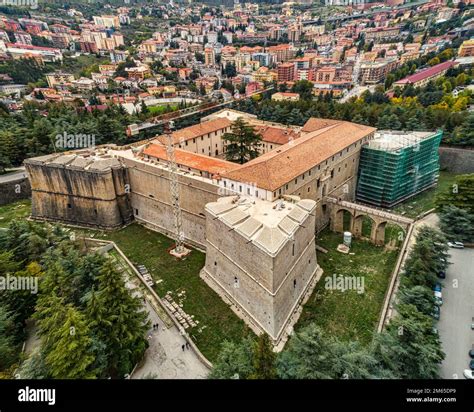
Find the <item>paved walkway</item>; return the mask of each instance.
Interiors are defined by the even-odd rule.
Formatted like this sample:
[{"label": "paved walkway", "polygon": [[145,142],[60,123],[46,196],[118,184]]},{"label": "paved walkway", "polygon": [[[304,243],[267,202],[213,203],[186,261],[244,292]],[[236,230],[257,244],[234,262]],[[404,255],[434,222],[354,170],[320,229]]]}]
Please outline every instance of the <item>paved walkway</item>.
[{"label": "paved walkway", "polygon": [[7,174],[1,175],[0,176],[0,183],[4,183],[17,180],[22,179],[27,177],[26,171],[23,169],[19,169],[19,170],[8,172]]},{"label": "paved walkway", "polygon": [[[210,371],[201,361],[192,349],[182,349],[182,345],[185,345],[186,341],[179,331],[177,327],[167,319],[163,320],[166,315],[158,313],[148,299],[143,305],[147,311],[151,325],[158,323],[159,327],[157,331],[151,327],[148,332],[149,346],[140,365],[134,372],[131,378],[134,379],[151,378],[158,379],[204,379]],[[138,279],[127,282],[127,286],[143,299],[143,294],[137,285]]]}]

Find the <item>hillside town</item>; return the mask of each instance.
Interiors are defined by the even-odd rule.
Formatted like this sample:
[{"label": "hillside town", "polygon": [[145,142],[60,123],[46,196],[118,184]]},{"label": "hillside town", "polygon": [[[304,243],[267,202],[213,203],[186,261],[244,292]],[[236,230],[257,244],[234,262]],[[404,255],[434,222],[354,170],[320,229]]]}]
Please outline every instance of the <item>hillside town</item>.
[{"label": "hillside town", "polygon": [[[468,36],[474,25],[472,12],[468,7],[448,6],[444,1],[421,1],[410,3],[388,1],[384,3],[365,2],[344,7],[334,5],[331,17],[315,18],[313,10],[301,3],[284,3],[277,8],[263,4],[237,3],[232,7],[213,7],[200,4],[164,4],[157,7],[106,7],[101,11],[106,13],[88,18],[77,9],[61,10],[55,17],[31,12],[29,18],[1,16],[0,21],[1,93],[3,102],[13,109],[20,109],[23,96],[32,100],[69,103],[80,100],[85,106],[122,105],[131,114],[140,112],[142,107],[189,105],[208,99],[238,99],[274,85],[273,100],[294,101],[300,97],[294,86],[301,81],[312,82],[310,91],[315,97],[328,95],[343,100],[385,84],[388,93],[411,84],[418,87],[445,74],[449,68],[472,65],[474,43]],[[25,84],[21,80],[21,69],[11,71],[1,69],[8,61],[28,59],[41,68],[41,77]],[[409,68],[404,76],[394,81],[389,75],[397,69],[423,57],[438,54],[447,49],[442,58],[431,58],[424,67]],[[157,29],[148,35],[134,32],[133,27],[149,26],[148,21],[153,21]],[[91,65],[82,70],[67,70],[82,58],[91,57]],[[180,16],[170,21],[167,16]]]},{"label": "hillside town", "polygon": [[[0,387],[8,380],[6,409],[46,401],[65,407],[71,388],[81,394],[76,404],[85,410],[93,396],[111,405],[156,406],[158,400],[176,400],[171,390],[178,388],[184,399],[233,399],[240,380],[248,381],[242,399],[261,399],[263,393],[293,401],[296,388],[304,393],[301,399],[325,402],[388,402],[404,410],[412,404],[472,405],[474,359],[474,0],[203,0],[66,0],[0,0]],[[37,389],[34,380],[44,380],[46,389]]]}]

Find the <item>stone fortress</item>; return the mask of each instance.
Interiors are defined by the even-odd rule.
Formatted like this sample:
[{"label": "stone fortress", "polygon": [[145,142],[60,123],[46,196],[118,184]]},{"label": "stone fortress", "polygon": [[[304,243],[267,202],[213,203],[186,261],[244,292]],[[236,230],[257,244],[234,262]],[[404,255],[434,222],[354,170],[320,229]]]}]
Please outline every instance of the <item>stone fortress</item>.
[{"label": "stone fortress", "polygon": [[[361,147],[374,139],[375,128],[344,121],[312,118],[302,127],[291,127],[259,120],[255,116],[229,109],[224,109],[202,119],[201,123],[171,133],[178,171],[184,242],[206,252],[206,262],[200,276],[257,332],[266,331],[276,346],[283,344],[297,319],[302,305],[310,295],[322,272],[317,263],[315,234],[330,223],[335,203],[354,201]],[[114,229],[135,221],[167,235],[175,236],[173,209],[170,193],[170,173],[164,135],[128,146],[105,145],[95,149],[60,153],[28,159],[25,163],[32,187],[32,217],[77,225],[109,229]],[[241,116],[262,135],[261,156],[242,165],[226,161],[223,134],[230,131],[233,122]]]}]

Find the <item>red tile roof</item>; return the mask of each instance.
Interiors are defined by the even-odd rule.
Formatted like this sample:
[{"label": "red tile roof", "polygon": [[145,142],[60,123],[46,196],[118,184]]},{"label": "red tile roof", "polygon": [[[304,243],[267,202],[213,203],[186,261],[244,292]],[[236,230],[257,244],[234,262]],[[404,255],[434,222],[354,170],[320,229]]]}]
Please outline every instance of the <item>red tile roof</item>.
[{"label": "red tile roof", "polygon": [[[233,170],[241,165],[224,160],[190,152],[176,148],[175,151],[176,164],[201,171],[209,172],[213,175],[218,175]],[[146,155],[163,160],[168,160],[167,152],[165,147],[159,144],[152,143],[142,152]]]},{"label": "red tile roof", "polygon": [[281,145],[288,143],[290,140],[294,140],[300,136],[293,129],[289,128],[274,127],[265,125],[256,125],[252,127],[254,127],[255,131],[262,136],[262,140],[265,142]]},{"label": "red tile roof", "polygon": [[221,177],[240,182],[252,182],[258,187],[270,191],[274,191],[336,154],[340,152],[352,144],[373,133],[376,129],[371,127],[344,121],[340,122],[315,131],[267,153],[233,170],[224,173]]},{"label": "red tile roof", "polygon": [[452,67],[456,64],[454,61],[447,61],[426,69],[402,79],[395,82],[397,84],[409,84],[416,83],[439,73]]},{"label": "red tile roof", "polygon": [[[218,119],[211,120],[181,129],[176,131],[172,133],[173,139],[174,144],[176,144],[214,132],[218,131],[231,126],[231,121],[226,118],[216,118]],[[158,140],[166,144],[165,136],[159,136]]]}]

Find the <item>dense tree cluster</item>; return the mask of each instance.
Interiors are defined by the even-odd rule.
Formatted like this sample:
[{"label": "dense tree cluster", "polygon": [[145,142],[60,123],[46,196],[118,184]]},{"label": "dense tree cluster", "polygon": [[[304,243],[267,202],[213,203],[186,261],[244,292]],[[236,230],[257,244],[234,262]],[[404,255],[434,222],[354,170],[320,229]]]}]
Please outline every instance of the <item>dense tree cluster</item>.
[{"label": "dense tree cluster", "polygon": [[28,290],[5,290],[0,293],[0,350],[3,349],[0,369],[8,377],[19,364],[19,347],[25,338],[25,326],[27,319],[35,319],[41,341],[40,347],[21,365],[17,372],[23,378],[121,378],[131,371],[136,363],[140,360],[148,344],[145,335],[147,328],[147,317],[138,298],[133,296],[126,286],[123,275],[106,256],[96,253],[88,253],[86,248],[71,240],[66,232],[60,228],[23,221],[13,221],[0,237],[0,275],[33,276],[38,278],[39,288],[37,295]]},{"label": "dense tree cluster", "polygon": [[62,104],[51,104],[41,105],[34,103],[25,103],[22,113],[10,113],[0,106],[0,172],[6,167],[20,165],[25,158],[74,148],[66,148],[56,145],[57,135],[71,134],[78,135],[78,134],[94,136],[95,145],[109,143],[123,144],[128,141],[125,130],[127,125],[133,122],[133,117],[128,115],[121,106],[109,106],[104,111],[94,110],[88,112],[82,106],[75,107]]},{"label": "dense tree cluster", "polygon": [[[436,200],[439,212],[441,230],[452,240],[459,241],[470,242],[474,243],[474,174],[457,175],[453,184],[444,192],[439,194]],[[472,136],[473,131],[471,128],[470,132]]]}]

